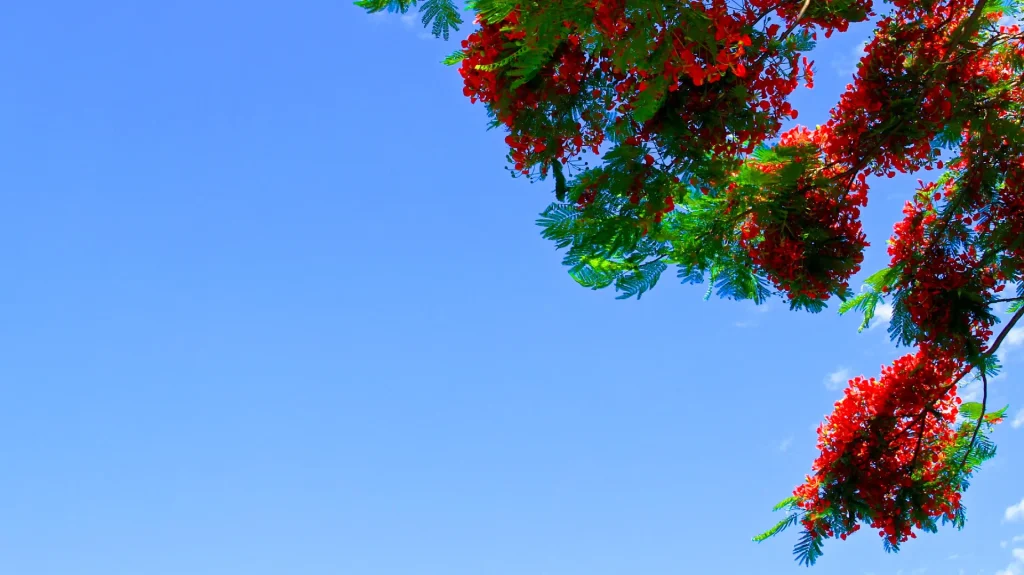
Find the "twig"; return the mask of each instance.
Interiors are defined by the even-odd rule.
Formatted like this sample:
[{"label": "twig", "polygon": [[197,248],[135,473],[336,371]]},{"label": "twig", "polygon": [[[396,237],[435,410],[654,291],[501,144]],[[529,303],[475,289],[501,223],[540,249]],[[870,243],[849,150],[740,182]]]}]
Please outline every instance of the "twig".
[{"label": "twig", "polygon": [[804,0],[799,13],[792,23],[783,34],[779,37],[778,41],[781,42],[791,34],[799,24],[800,21],[809,7],[810,0]]},{"label": "twig", "polygon": [[1024,297],[1014,297],[1010,298],[1005,298],[989,300],[987,303],[989,304],[998,303],[1002,303],[1018,301],[1024,300]]},{"label": "twig", "polygon": [[981,413],[980,414],[970,442],[962,460],[959,465],[955,476],[959,476],[965,465],[970,455],[976,441],[982,424],[984,419],[987,405],[987,397],[988,393],[987,384],[987,379],[984,367],[981,372],[983,384],[983,393]]}]

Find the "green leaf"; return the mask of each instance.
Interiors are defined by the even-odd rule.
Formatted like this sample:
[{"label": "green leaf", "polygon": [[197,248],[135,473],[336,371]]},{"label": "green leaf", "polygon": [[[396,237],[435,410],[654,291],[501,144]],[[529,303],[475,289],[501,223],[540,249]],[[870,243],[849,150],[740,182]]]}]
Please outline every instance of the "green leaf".
[{"label": "green leaf", "polygon": [[877,306],[884,301],[876,290],[866,292],[862,293],[846,301],[840,306],[839,311],[841,315],[853,310],[857,310],[863,312],[863,320],[857,331],[862,331],[868,327],[875,314]]},{"label": "green leaf", "polygon": [[494,63],[477,65],[476,68],[483,71],[489,72],[494,71],[509,65],[514,62],[520,57],[528,52],[529,50],[525,45],[522,46],[511,54],[500,60]]},{"label": "green leaf", "polygon": [[642,294],[651,289],[655,286],[662,273],[667,269],[667,265],[660,261],[656,261],[641,266],[636,272],[623,275],[618,278],[615,283],[616,291],[624,292],[616,298],[619,299],[627,299],[635,296],[637,299],[641,299]]},{"label": "green leaf", "polygon": [[774,506],[772,510],[774,512],[790,506],[800,500],[795,496],[790,496],[781,501]]},{"label": "green leaf", "polygon": [[795,525],[798,519],[798,514],[794,513],[783,519],[771,528],[768,530],[752,538],[753,541],[759,543],[782,532],[789,527]]},{"label": "green leaf", "polygon": [[357,0],[355,3],[356,6],[363,8],[370,13],[375,13],[385,11],[392,12],[405,13],[415,4],[415,0]]},{"label": "green leaf", "polygon": [[811,566],[823,555],[822,546],[823,541],[821,536],[815,532],[805,530],[803,534],[794,548],[795,559],[800,565]]},{"label": "green leaf", "polygon": [[966,419],[976,421],[981,417],[983,407],[981,403],[975,402],[965,402],[959,406],[959,414]]},{"label": "green leaf", "polygon": [[458,9],[451,0],[426,0],[422,5],[420,9],[422,16],[422,22],[425,27],[432,25],[432,32],[435,37],[443,37],[443,39],[448,40],[450,36],[450,31],[459,29],[458,27],[463,21]]},{"label": "green leaf", "polygon": [[442,60],[442,64],[449,66],[454,66],[460,64],[466,57],[465,51],[460,50],[456,50],[447,56]]}]

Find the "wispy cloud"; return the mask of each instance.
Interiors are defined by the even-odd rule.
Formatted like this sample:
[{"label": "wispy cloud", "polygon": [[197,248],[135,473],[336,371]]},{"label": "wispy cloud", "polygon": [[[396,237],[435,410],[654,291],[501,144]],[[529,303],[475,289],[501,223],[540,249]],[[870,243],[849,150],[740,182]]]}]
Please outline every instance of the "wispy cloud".
[{"label": "wispy cloud", "polygon": [[853,48],[846,57],[838,57],[832,60],[832,65],[839,76],[848,76],[857,72],[857,65],[865,53],[865,49],[869,42],[867,39]]},{"label": "wispy cloud", "polygon": [[1016,415],[1011,422],[1011,427],[1015,429],[1020,429],[1018,428],[1024,427],[1024,409],[1021,409]]},{"label": "wispy cloud", "polygon": [[824,384],[827,389],[834,391],[841,389],[845,386],[851,375],[850,369],[845,367],[840,367],[835,371],[827,375],[824,380]]},{"label": "wispy cloud", "polygon": [[1010,564],[1006,569],[996,572],[996,575],[1022,575],[1024,571],[1019,563]]},{"label": "wispy cloud", "polygon": [[[1018,327],[1011,330],[1006,336],[996,354],[999,361],[1002,365],[1006,365],[1011,356],[1016,356],[1023,345],[1024,347],[1024,328]],[[1005,371],[998,376],[1003,379],[1006,375]]]},{"label": "wispy cloud", "polygon": [[1002,26],[1008,26],[1016,24],[1016,25],[1024,27],[1024,21],[1020,18],[1015,17],[1008,15],[1004,15],[998,22],[997,20],[997,25]]},{"label": "wispy cloud", "polygon": [[1006,338],[1005,343],[1010,346],[1018,346],[1024,343],[1024,328],[1018,327],[1013,329],[1008,333]]},{"label": "wispy cloud", "polygon": [[794,440],[793,435],[784,439],[780,444],[778,449],[782,452],[787,452],[791,447]]},{"label": "wispy cloud", "polygon": [[962,400],[966,402],[975,402],[980,400],[982,392],[982,384],[980,380],[975,380],[963,385],[958,393]]},{"label": "wispy cloud", "polygon": [[395,19],[395,14],[385,11],[368,14],[371,20],[375,24],[380,24],[393,22],[397,19],[403,26],[411,31],[417,31],[417,37],[426,40],[431,40],[435,37],[423,28],[420,15],[414,11],[410,11],[404,14],[400,14]]},{"label": "wispy cloud", "polygon": [[1015,521],[1024,519],[1024,498],[1017,504],[1012,505],[1005,510],[1005,521]]},{"label": "wispy cloud", "polygon": [[399,19],[406,27],[412,28],[416,26],[418,18],[416,13],[412,12],[408,12],[401,15]]},{"label": "wispy cloud", "polygon": [[1003,570],[997,572],[996,575],[1024,575],[1024,548],[1014,548],[1011,552],[1014,562],[1009,565]]},{"label": "wispy cloud", "polygon": [[873,330],[880,326],[887,326],[891,320],[893,315],[893,309],[892,305],[883,303],[878,305],[875,310],[875,313],[867,330]]}]

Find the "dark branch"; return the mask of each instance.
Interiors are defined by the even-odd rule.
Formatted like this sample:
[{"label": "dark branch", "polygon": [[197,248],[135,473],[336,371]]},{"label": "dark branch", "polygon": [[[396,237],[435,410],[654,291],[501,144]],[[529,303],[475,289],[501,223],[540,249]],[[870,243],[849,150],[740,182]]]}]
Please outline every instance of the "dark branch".
[{"label": "dark branch", "polygon": [[985,412],[987,407],[987,397],[988,393],[987,384],[987,379],[984,367],[981,371],[981,375],[983,383],[983,393],[981,413],[980,414],[966,452],[958,467],[956,474],[953,476],[959,476],[963,469],[973,449],[985,416]]}]

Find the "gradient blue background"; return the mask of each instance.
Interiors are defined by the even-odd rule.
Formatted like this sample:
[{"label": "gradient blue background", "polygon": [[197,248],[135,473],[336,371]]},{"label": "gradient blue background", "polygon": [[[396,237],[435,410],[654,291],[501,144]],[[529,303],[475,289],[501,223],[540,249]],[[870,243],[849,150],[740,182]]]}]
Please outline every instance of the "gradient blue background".
[{"label": "gradient blue background", "polygon": [[[506,177],[502,133],[485,131],[485,111],[462,97],[459,74],[437,63],[456,45],[430,39],[408,17],[367,17],[347,1],[6,2],[0,20],[0,573],[12,575],[480,575],[729,574],[798,572],[790,557],[794,533],[757,546],[749,538],[774,522],[770,507],[803,478],[814,456],[814,428],[840,394],[825,382],[836,371],[871,374],[898,353],[880,327],[858,335],[857,318],[789,313],[780,300],[760,309],[746,303],[702,300],[702,288],[678,286],[670,275],[639,303],[576,287],[532,221],[550,199],[550,188]],[[1024,497],[1024,430],[1005,425],[996,435],[1002,451],[968,493],[969,529],[923,537],[891,557],[870,532],[827,548],[816,574],[991,574],[1012,564],[1010,537],[1024,533],[1024,524],[1004,521],[1004,510]],[[820,123],[848,79],[870,25],[820,44],[816,89],[797,93],[802,123]],[[885,265],[884,241],[916,177],[876,182],[865,218],[872,245],[865,270]],[[994,402],[1024,404],[1017,381],[1024,368],[1024,340],[1007,349],[1007,375],[993,384]]]}]

